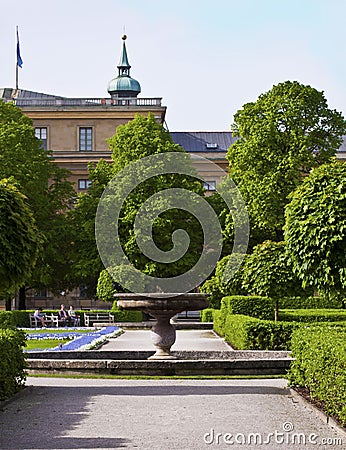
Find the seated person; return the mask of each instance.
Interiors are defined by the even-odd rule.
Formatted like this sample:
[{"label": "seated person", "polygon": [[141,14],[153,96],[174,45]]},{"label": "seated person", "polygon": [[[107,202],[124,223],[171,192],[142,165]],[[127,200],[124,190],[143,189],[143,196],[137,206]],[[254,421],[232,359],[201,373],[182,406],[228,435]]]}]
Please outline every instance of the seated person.
[{"label": "seated person", "polygon": [[72,305],[71,305],[68,312],[69,317],[73,320],[75,328],[77,326],[80,326],[80,317],[76,314]]},{"label": "seated person", "polygon": [[42,327],[46,327],[44,319],[45,315],[42,312],[42,307],[39,307],[34,313],[34,317],[36,320],[41,322]]},{"label": "seated person", "polygon": [[64,326],[70,325],[71,321],[71,320],[70,316],[66,312],[64,304],[61,304],[61,308],[59,312],[59,320],[62,321]]}]

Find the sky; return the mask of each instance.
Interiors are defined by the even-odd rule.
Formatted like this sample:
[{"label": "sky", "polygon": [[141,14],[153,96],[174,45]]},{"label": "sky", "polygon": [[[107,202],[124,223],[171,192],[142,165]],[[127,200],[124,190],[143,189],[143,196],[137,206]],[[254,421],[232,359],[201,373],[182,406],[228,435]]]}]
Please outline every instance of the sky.
[{"label": "sky", "polygon": [[19,70],[19,88],[69,97],[108,97],[107,88],[109,80],[116,78],[124,31],[128,37],[126,42],[132,77],[140,82],[142,90],[140,97],[162,97],[162,104],[167,107],[166,122],[170,131],[228,131],[233,121],[233,116],[246,103],[256,101],[259,95],[268,91],[276,84],[289,80],[295,80],[324,92],[330,108],[338,110],[346,117],[346,0],[100,0],[0,0],[0,87],[15,87],[16,51],[16,26],[19,26],[20,48],[23,65]]}]

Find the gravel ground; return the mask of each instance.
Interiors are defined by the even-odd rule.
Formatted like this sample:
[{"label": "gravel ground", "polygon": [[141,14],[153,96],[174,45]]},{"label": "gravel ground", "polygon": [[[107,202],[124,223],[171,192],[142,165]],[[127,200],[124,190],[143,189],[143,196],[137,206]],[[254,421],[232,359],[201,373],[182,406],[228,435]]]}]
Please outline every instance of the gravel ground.
[{"label": "gravel ground", "polygon": [[161,450],[180,449],[186,450],[203,449],[297,449],[346,449],[346,437],[329,426],[314,410],[292,397],[284,379],[230,380],[146,380],[41,378],[29,377],[27,383],[27,388],[2,406],[0,413],[0,446],[1,450],[40,449],[116,449],[120,448]]}]

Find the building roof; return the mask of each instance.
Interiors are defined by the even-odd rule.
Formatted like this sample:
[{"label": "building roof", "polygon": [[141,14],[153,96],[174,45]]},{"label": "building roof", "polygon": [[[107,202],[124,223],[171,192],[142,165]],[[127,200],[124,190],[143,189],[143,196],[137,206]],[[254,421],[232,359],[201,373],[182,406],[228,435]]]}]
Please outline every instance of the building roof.
[{"label": "building roof", "polygon": [[[226,153],[229,148],[238,138],[233,137],[231,132],[224,131],[216,132],[206,131],[202,132],[186,131],[184,132],[170,132],[173,141],[183,147],[187,152],[196,153],[209,153],[224,152]],[[346,159],[346,136],[344,136],[343,142],[338,150],[337,149],[336,156],[340,159]]]},{"label": "building roof", "polygon": [[14,98],[19,99],[63,99],[67,97],[64,97],[55,95],[36,92],[28,90],[18,89],[17,93],[16,90],[11,88],[0,88],[0,98],[5,100],[10,100]]},{"label": "building roof", "polygon": [[185,151],[193,153],[214,152],[222,152],[226,153],[230,146],[235,142],[236,138],[233,137],[231,131],[222,131],[218,132],[214,131],[187,131],[185,132],[170,132],[173,141],[183,147]]}]

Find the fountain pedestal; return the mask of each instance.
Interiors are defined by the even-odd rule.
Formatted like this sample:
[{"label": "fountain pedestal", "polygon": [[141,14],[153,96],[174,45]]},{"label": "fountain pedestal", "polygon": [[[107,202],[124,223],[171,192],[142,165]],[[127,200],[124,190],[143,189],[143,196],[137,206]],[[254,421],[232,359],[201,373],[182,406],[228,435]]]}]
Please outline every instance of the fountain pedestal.
[{"label": "fountain pedestal", "polygon": [[184,311],[194,311],[206,308],[208,306],[208,302],[206,298],[206,294],[198,293],[174,294],[167,293],[165,294],[116,294],[117,304],[119,309],[130,310],[139,310],[148,313],[156,319],[156,322],[152,328],[151,333],[153,343],[157,352],[148,359],[174,359],[174,355],[171,355],[170,350],[176,339],[176,330],[170,319],[177,314]]}]

